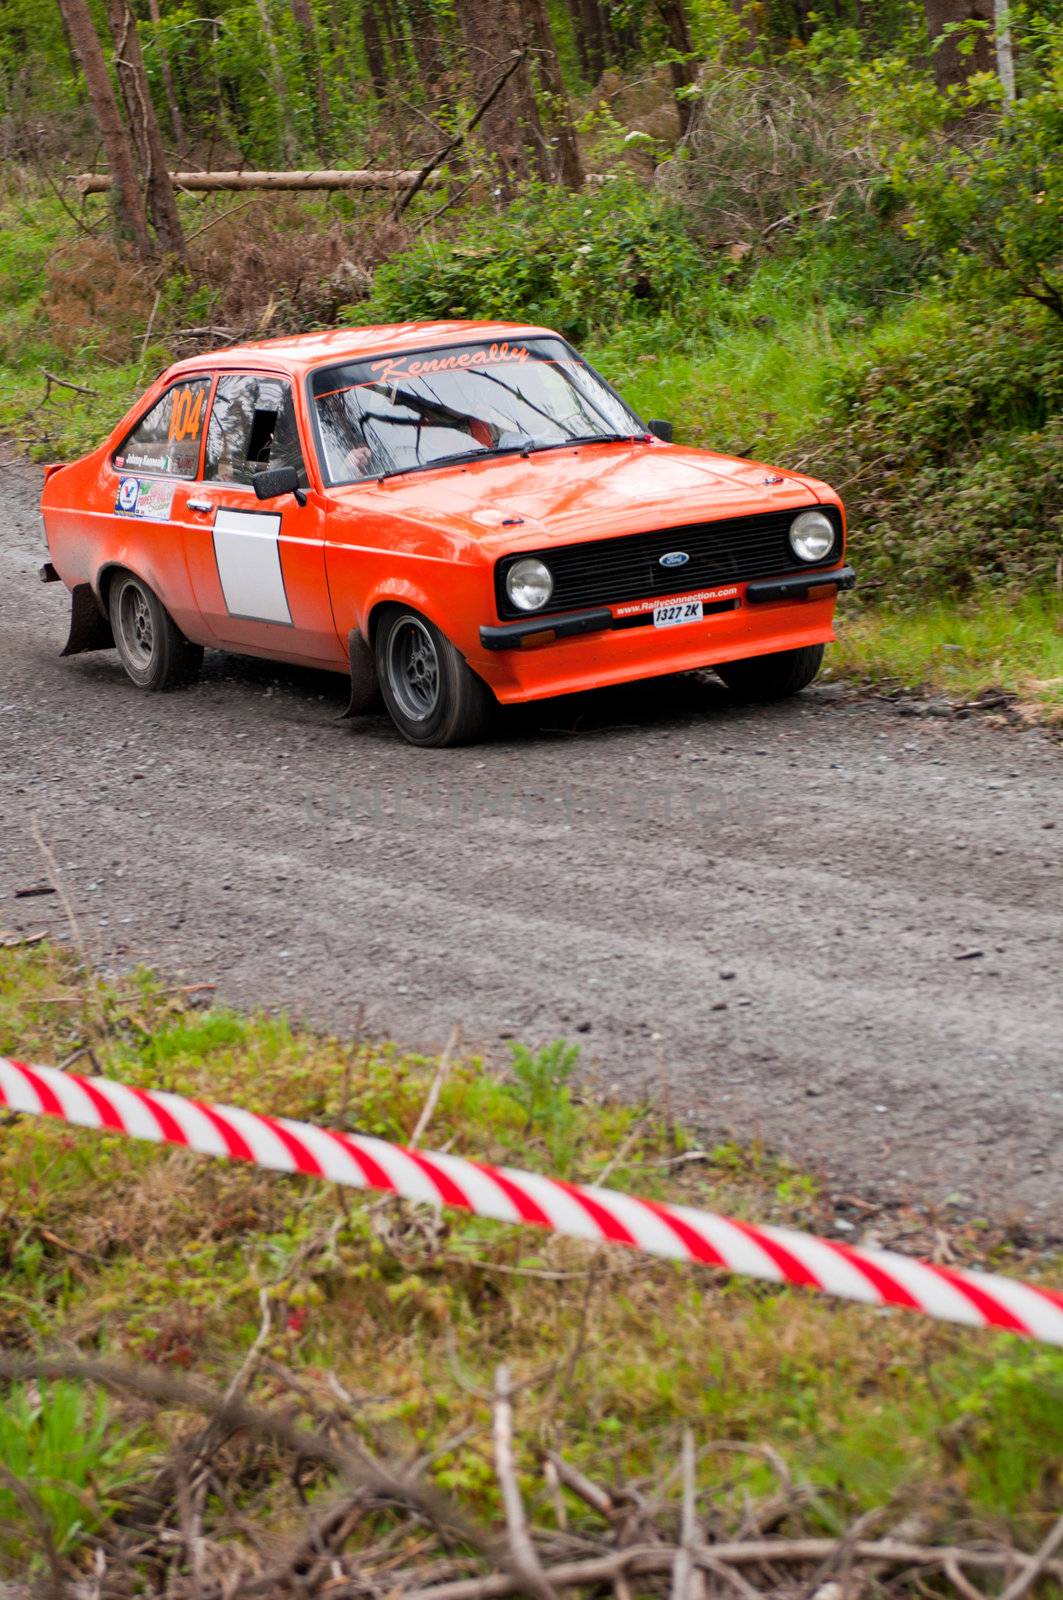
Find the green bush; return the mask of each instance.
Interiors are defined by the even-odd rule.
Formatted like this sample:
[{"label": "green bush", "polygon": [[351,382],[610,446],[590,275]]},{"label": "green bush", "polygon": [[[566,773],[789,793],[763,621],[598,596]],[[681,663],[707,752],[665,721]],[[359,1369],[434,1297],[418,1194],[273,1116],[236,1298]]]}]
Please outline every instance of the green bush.
[{"label": "green bush", "polygon": [[966,313],[950,302],[904,324],[905,338],[879,341],[870,351],[838,367],[828,385],[830,421],[822,430],[811,468],[833,481],[847,499],[853,531],[853,551],[868,589],[915,600],[931,592],[966,593],[984,584],[1042,586],[1053,580],[1063,549],[1063,519],[1056,486],[1063,433],[1063,325],[1047,311],[1014,305],[999,314]]},{"label": "green bush", "polygon": [[543,186],[534,188],[503,213],[482,212],[474,216],[452,242],[425,238],[378,269],[371,298],[345,311],[346,320],[361,324],[438,318],[511,319],[542,323],[577,339],[626,319],[648,320],[691,310],[704,269],[701,255],[686,229],[683,213],[632,183],[614,180],[595,193],[576,194]]}]

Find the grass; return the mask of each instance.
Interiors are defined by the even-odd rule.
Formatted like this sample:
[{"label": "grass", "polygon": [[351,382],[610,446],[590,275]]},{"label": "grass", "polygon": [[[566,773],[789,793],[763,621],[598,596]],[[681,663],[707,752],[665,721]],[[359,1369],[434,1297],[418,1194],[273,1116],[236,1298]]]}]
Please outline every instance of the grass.
[{"label": "grass", "polygon": [[[60,1347],[228,1380],[269,1314],[257,1399],[290,1393],[289,1383],[325,1403],[330,1372],[358,1400],[356,1428],[368,1447],[442,1452],[432,1469],[437,1482],[489,1516],[498,1510],[482,1439],[494,1366],[504,1360],[524,1384],[519,1420],[528,1462],[549,1445],[600,1479],[670,1471],[684,1422],[704,1440],[771,1441],[822,1492],[811,1524],[831,1533],[859,1510],[918,1502],[940,1533],[972,1514],[1030,1543],[1057,1504],[1063,1444],[1063,1353],[694,1270],[379,1199],[24,1118],[0,1132],[0,1342],[26,1350]],[[0,1051],[52,1064],[88,1048],[101,1069],[121,1079],[406,1139],[423,1108],[436,1064],[380,1044],[346,1044],[292,1028],[280,1018],[195,1009],[146,972],[110,984],[80,971],[68,955],[45,947],[0,951]],[[725,1145],[689,1162],[690,1138],[651,1108],[612,1103],[572,1087],[573,1048],[516,1049],[509,1076],[487,1074],[475,1058],[456,1063],[446,1080],[424,1144],[593,1181],[608,1166],[611,1185],[766,1220],[829,1228],[833,1214],[815,1179],[753,1148]],[[46,1391],[29,1422],[25,1392],[9,1396],[3,1428],[39,1440],[20,1460],[69,1494],[45,1506],[59,1537],[86,1538],[166,1443],[159,1423],[117,1408],[104,1431],[90,1406],[69,1460],[44,1447],[50,1408],[71,1407],[70,1395]],[[1063,1262],[1020,1258],[998,1231],[972,1224],[952,1241],[961,1258],[1061,1281]],[[282,1519],[294,1514],[281,1477],[258,1489]],[[753,1466],[741,1492],[764,1491],[767,1470]],[[716,1460],[721,1495],[731,1467]]]},{"label": "grass", "polygon": [[844,613],[829,657],[833,674],[880,686],[890,686],[972,702],[996,690],[1015,696],[1026,712],[1050,724],[1063,725],[1063,595],[996,597],[965,605],[955,602],[937,602],[910,613],[875,609]]}]

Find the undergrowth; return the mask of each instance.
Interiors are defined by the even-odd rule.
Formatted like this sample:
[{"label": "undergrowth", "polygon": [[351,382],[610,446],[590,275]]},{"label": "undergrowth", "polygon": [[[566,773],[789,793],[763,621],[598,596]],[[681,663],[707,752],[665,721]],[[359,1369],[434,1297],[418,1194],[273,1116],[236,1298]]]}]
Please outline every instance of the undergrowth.
[{"label": "undergrowth", "polygon": [[[1004,1337],[987,1336],[581,1244],[140,1144],[19,1117],[0,1132],[0,1341],[9,1349],[124,1358],[225,1383],[257,1338],[256,1398],[346,1393],[363,1445],[432,1457],[434,1481],[491,1517],[497,1489],[479,1439],[495,1365],[504,1360],[522,1386],[523,1448],[532,1453],[563,1441],[567,1458],[599,1479],[670,1472],[683,1424],[707,1438],[772,1443],[824,1493],[812,1524],[836,1533],[854,1513],[891,1502],[929,1507],[934,1528],[948,1532],[972,1509],[1029,1541],[1058,1502],[1063,1356]],[[405,1140],[418,1123],[438,1064],[374,1042],[341,1043],[293,1028],[282,1018],[201,1009],[145,972],[112,984],[81,971],[69,955],[44,947],[0,951],[0,1052],[101,1070],[123,1080]],[[604,1101],[573,1075],[574,1049],[559,1043],[541,1050],[514,1048],[512,1072],[500,1078],[471,1058],[452,1064],[423,1143],[755,1218],[829,1229],[832,1211],[815,1181],[757,1150],[728,1145],[701,1152],[657,1110]],[[12,1390],[0,1438],[19,1437],[26,1472],[52,1485],[41,1501],[57,1538],[87,1537],[128,1493],[127,1469],[142,1483],[168,1437],[138,1410],[112,1400],[106,1430],[91,1405],[66,1462],[46,1445],[52,1411],[75,1403],[63,1389],[42,1388],[33,1398]],[[973,1224],[951,1240],[960,1257],[1059,1281],[1059,1262],[1016,1257],[1002,1235]],[[254,1502],[290,1516],[283,1482],[256,1486]],[[754,1467],[745,1488],[764,1489],[771,1473]],[[928,1225],[909,1216],[907,1245]],[[25,1508],[3,1502],[4,1515],[25,1521]]]}]

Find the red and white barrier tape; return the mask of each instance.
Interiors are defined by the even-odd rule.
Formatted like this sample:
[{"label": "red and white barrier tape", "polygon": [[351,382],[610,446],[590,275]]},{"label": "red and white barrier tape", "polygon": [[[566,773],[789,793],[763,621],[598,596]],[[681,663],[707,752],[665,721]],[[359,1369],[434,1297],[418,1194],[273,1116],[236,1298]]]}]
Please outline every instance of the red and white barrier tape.
[{"label": "red and white barrier tape", "polygon": [[707,1264],[733,1273],[807,1287],[855,1301],[918,1310],[939,1320],[1000,1329],[1063,1346],[1063,1293],[980,1272],[951,1269],[885,1251],[859,1248],[785,1228],[758,1226],[717,1214],[442,1154],[409,1149],[377,1139],[135,1087],[104,1078],[87,1078],[0,1057],[0,1103],[15,1111],[58,1118],[65,1123],[175,1145],[284,1172],[298,1172],[337,1183],[458,1208],[507,1223],[534,1225],[575,1238],[620,1244],[655,1256]]}]

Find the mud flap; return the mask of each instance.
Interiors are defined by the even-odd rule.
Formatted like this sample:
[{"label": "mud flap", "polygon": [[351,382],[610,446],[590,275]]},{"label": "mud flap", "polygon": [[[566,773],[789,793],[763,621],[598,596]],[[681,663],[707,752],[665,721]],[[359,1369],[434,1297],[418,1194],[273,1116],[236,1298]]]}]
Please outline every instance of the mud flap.
[{"label": "mud flap", "polygon": [[72,592],[72,603],[69,634],[66,644],[61,653],[63,657],[85,652],[113,648],[114,640],[109,621],[102,612],[91,585],[85,583],[75,586]]},{"label": "mud flap", "polygon": [[351,679],[350,696],[347,707],[341,715],[342,719],[357,717],[377,710],[382,703],[380,695],[373,650],[358,629],[352,629],[348,636],[348,647]]}]

